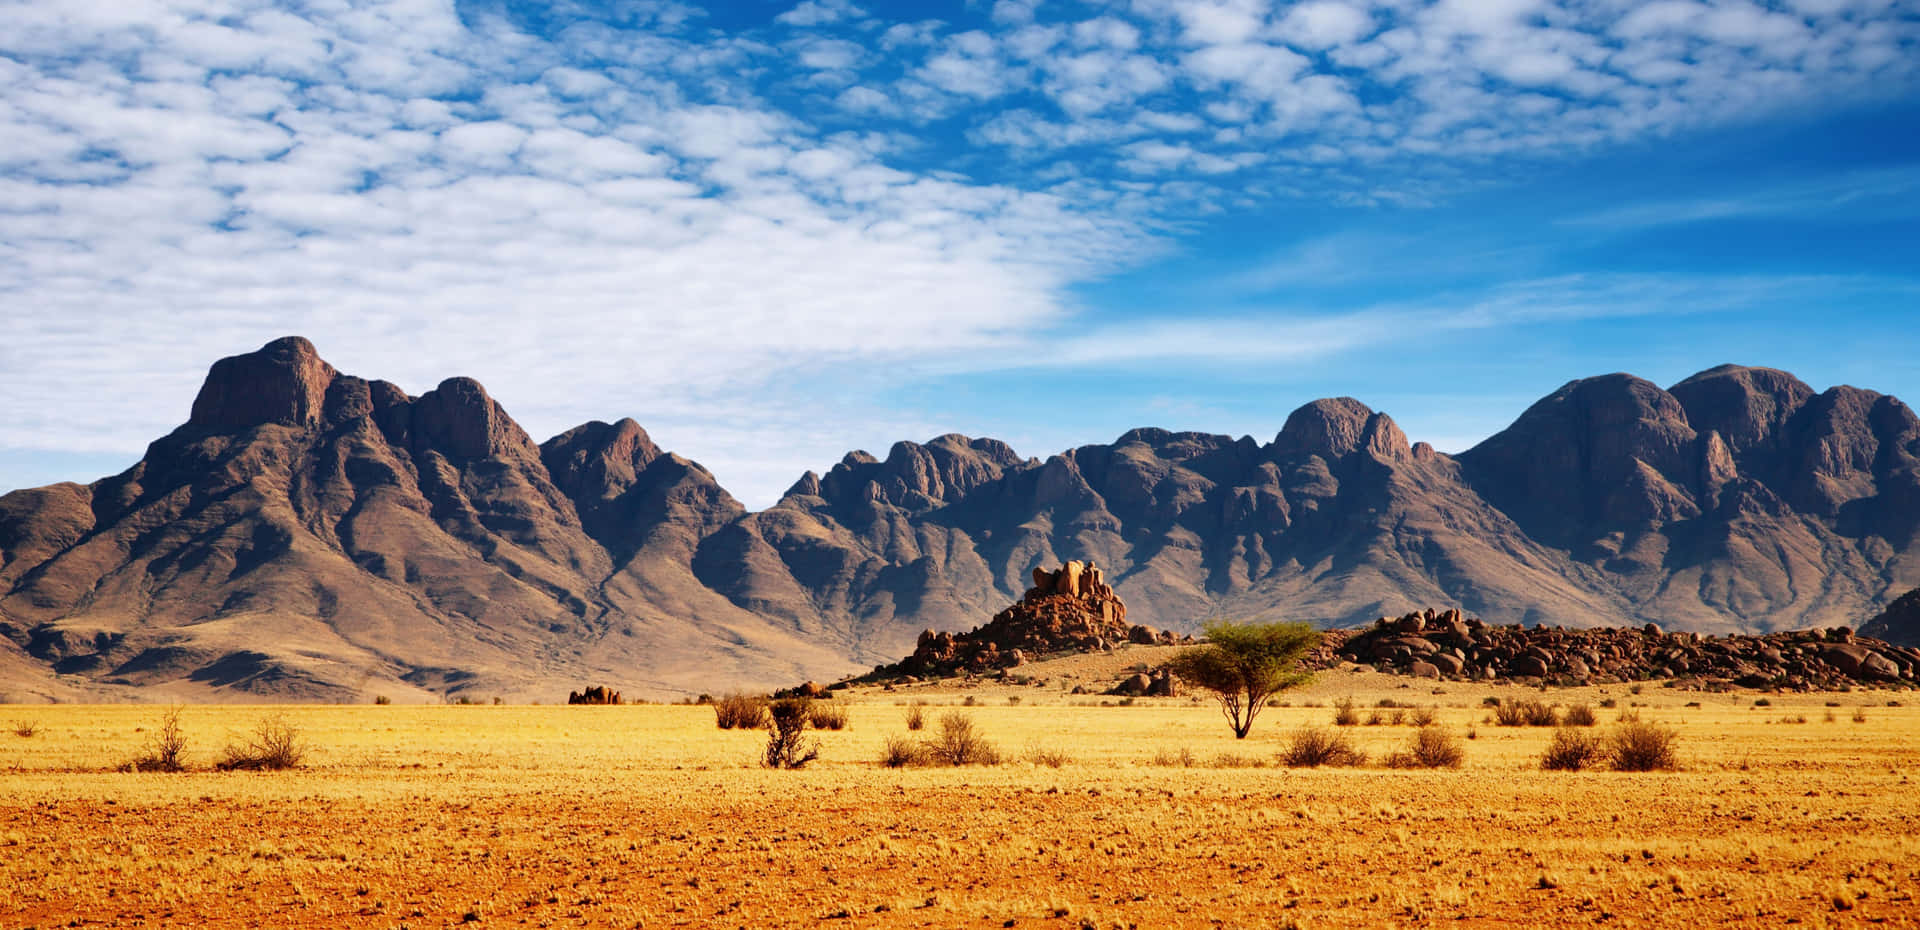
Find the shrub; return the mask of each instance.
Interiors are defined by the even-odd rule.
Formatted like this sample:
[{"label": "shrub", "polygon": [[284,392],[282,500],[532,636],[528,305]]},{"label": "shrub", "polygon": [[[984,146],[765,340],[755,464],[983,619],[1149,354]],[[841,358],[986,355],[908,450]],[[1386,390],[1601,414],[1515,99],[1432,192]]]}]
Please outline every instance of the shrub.
[{"label": "shrub", "polygon": [[758,729],[766,725],[768,701],[764,697],[735,693],[723,697],[714,703],[717,726],[721,729]]},{"label": "shrub", "polygon": [[1773,703],[1767,698],[1763,697],[1753,701],[1753,707],[1769,707]]},{"label": "shrub", "polygon": [[1458,768],[1463,761],[1464,752],[1459,743],[1443,728],[1436,726],[1427,726],[1415,731],[1407,750],[1390,754],[1384,761],[1387,766],[1393,768]]},{"label": "shrub", "polygon": [[771,703],[766,711],[768,739],[762,762],[766,767],[780,769],[799,769],[819,756],[819,743],[805,741],[804,734],[812,715],[811,701],[805,698],[788,698]]},{"label": "shrub", "polygon": [[1597,725],[1598,720],[1593,708],[1585,703],[1569,706],[1563,715],[1561,723],[1566,726],[1590,727]]},{"label": "shrub", "polygon": [[1280,755],[1281,762],[1289,767],[1354,766],[1364,764],[1365,757],[1344,734],[1313,727],[1303,727],[1293,733],[1286,748]]},{"label": "shrub", "polygon": [[1368,714],[1364,721],[1364,725],[1369,727],[1382,725],[1385,721],[1381,713],[1377,711],[1373,711]]},{"label": "shrub", "polygon": [[919,731],[924,727],[925,721],[924,702],[916,702],[908,708],[905,720],[905,724],[910,731]]},{"label": "shrub", "polygon": [[385,695],[377,695],[374,700],[374,704],[383,706],[390,705],[392,702],[390,697]]},{"label": "shrub", "polygon": [[1617,701],[1613,698],[1610,697],[1602,699],[1599,703],[1599,707],[1607,709],[1611,709],[1617,707]]},{"label": "shrub", "polygon": [[222,751],[222,757],[216,764],[217,769],[223,771],[248,770],[285,770],[299,766],[308,751],[297,728],[281,716],[270,716],[261,719],[250,736],[240,743],[229,743]]},{"label": "shrub", "polygon": [[1676,735],[1673,730],[1654,724],[1635,720],[1618,723],[1608,738],[1607,752],[1611,767],[1617,771],[1636,772],[1676,770],[1679,766],[1674,746]]},{"label": "shrub", "polygon": [[928,759],[923,745],[919,742],[903,736],[890,736],[884,745],[880,762],[884,767],[898,768],[928,764]]},{"label": "shrub", "polygon": [[1522,726],[1556,726],[1560,723],[1559,716],[1555,708],[1536,700],[1516,701],[1509,700],[1501,703],[1495,710],[1495,721],[1498,725],[1511,727]]},{"label": "shrub", "polygon": [[33,736],[38,732],[39,726],[38,721],[24,720],[19,720],[14,722],[14,731],[16,735],[25,738],[29,738]]},{"label": "shrub", "polygon": [[1026,758],[1031,764],[1058,769],[1072,761],[1067,754],[1059,750],[1037,748],[1028,750]]},{"label": "shrub", "polygon": [[1430,706],[1414,709],[1410,716],[1410,723],[1415,726],[1422,727],[1433,725],[1437,722],[1437,709]]},{"label": "shrub", "polygon": [[959,712],[950,712],[940,717],[940,733],[926,744],[927,754],[938,763],[951,766],[978,764],[983,765],[997,765],[1001,761],[997,750],[975,730],[971,717]]},{"label": "shrub", "polygon": [[176,772],[185,771],[181,756],[186,743],[179,721],[181,709],[177,706],[169,709],[164,716],[160,728],[151,736],[144,752],[129,763],[129,767],[137,771]]},{"label": "shrub", "polygon": [[1602,751],[1602,741],[1598,736],[1584,731],[1571,724],[1556,729],[1541,759],[1541,769],[1556,771],[1578,771],[1597,763]]},{"label": "shrub", "polygon": [[1337,726],[1352,726],[1358,724],[1358,717],[1353,698],[1342,698],[1334,702],[1335,713],[1333,722]]},{"label": "shrub", "polygon": [[1867,717],[1863,708],[1859,708],[1854,711],[1851,717],[1852,722],[1859,723],[1866,723]]},{"label": "shrub", "polygon": [[849,723],[849,715],[847,707],[843,704],[828,702],[813,702],[809,712],[809,724],[817,730],[845,730]]},{"label": "shrub", "polygon": [[1163,749],[1158,751],[1151,761],[1152,765],[1164,767],[1183,767],[1190,768],[1196,766],[1196,758],[1189,748],[1183,747],[1176,752]]}]

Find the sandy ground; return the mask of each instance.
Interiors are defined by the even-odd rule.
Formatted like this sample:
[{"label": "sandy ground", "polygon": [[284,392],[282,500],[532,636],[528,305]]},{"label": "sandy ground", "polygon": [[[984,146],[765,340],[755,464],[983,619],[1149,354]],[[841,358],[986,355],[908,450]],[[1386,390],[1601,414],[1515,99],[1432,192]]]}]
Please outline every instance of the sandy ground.
[{"label": "sandy ground", "polygon": [[[1119,703],[1066,693],[1077,682],[1120,672],[1140,656],[1106,656],[1040,671],[1047,684],[873,690],[843,698],[850,706],[851,727],[819,735],[823,758],[802,771],[768,771],[757,766],[763,736],[715,729],[709,707],[186,707],[187,760],[200,771],[179,775],[114,771],[151,737],[163,710],[154,707],[0,707],[0,927],[847,927],[1920,926],[1920,701],[1890,691],[1822,695],[1693,694],[1650,685],[1541,692],[1509,686],[1413,683],[1368,672],[1337,671],[1265,711],[1251,737],[1235,742],[1212,704],[1187,698]],[[1677,773],[1543,772],[1537,766],[1551,731],[1488,722],[1487,696],[1530,698],[1597,709],[1604,733],[1622,712],[1674,728],[1684,767]],[[1459,770],[1285,769],[1275,756],[1300,727],[1327,726],[1333,701],[1349,697],[1382,724],[1341,729],[1375,760],[1410,739],[1381,700],[1432,708],[1466,760]],[[944,713],[965,713],[1010,761],[997,767],[886,770],[875,763],[887,737],[925,736]],[[280,714],[311,744],[307,764],[293,773],[218,773],[205,770],[222,744],[266,714]],[[904,721],[925,700],[929,729],[910,735]]]}]

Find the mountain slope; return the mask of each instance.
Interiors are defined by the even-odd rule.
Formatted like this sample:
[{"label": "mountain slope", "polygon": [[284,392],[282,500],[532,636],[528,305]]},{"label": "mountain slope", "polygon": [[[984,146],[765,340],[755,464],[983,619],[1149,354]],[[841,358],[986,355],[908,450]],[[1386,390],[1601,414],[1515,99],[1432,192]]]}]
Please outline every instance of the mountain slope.
[{"label": "mountain slope", "polygon": [[805,474],[773,508],[749,513],[698,464],[658,448],[633,420],[586,423],[537,446],[476,381],[457,377],[420,396],[334,371],[304,339],[288,338],[214,364],[187,421],[125,473],[87,485],[61,484],[0,496],[0,697],[69,699],[142,695],[328,700],[463,694],[543,699],[591,681],[637,695],[667,696],[833,677],[907,655],[922,630],[966,631],[1024,592],[1033,568],[1076,559],[1099,564],[1138,622],[1186,633],[1211,616],[1279,616],[1346,625],[1427,605],[1458,605],[1495,623],[1662,626],[1718,633],[1855,624],[1920,581],[1920,420],[1896,399],[1846,386],[1818,393],[1782,371],[1722,365],[1666,389],[1624,374],[1573,381],[1529,408],[1507,429],[1457,457],[1409,441],[1392,419],[1351,398],[1320,399],[1294,410],[1271,441],[1144,428],[1043,459],[1024,458],[1000,441],[951,435],[893,446],[884,459],[854,451],[823,475]]}]

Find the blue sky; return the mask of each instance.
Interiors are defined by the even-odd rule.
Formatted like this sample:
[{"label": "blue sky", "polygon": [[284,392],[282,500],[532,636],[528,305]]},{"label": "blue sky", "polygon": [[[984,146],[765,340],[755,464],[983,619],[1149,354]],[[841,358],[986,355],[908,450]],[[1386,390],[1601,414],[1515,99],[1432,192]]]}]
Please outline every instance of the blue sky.
[{"label": "blue sky", "polygon": [[1271,437],[1293,407],[1319,396],[1355,395],[1445,451],[1470,447],[1566,380],[1624,369],[1665,385],[1725,361],[1790,369],[1819,390],[1841,382],[1920,399],[1920,12],[1895,2],[1686,2],[1141,0],[1110,3],[458,3],[393,0],[346,5],[177,0],[84,4],[0,1],[0,489],[112,474],[183,418],[208,363],[286,334],[306,334],[339,369],[422,392],[449,375],[475,376],[539,439],[587,419],[637,418],[667,447],[705,463],[750,506],[766,506],[804,469],[825,469],[845,451],[953,431],[1000,437],[1037,456],[1147,425]]}]

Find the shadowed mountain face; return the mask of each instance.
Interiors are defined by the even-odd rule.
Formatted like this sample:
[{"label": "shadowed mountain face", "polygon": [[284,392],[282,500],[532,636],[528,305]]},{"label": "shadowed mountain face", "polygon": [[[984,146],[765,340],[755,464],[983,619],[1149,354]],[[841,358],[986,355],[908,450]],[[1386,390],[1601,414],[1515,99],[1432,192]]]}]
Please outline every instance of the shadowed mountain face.
[{"label": "shadowed mountain face", "polygon": [[1036,461],[994,440],[952,436],[895,445],[883,460],[855,451],[823,475],[807,474],[770,510],[749,514],[697,464],[656,447],[634,421],[585,424],[536,446],[476,381],[455,377],[422,396],[336,372],[301,338],[217,362],[182,428],[154,443],[138,466],[110,479],[14,492],[0,499],[0,699],[161,696],[359,700],[455,694],[546,700],[588,681],[655,697],[836,677],[907,655],[922,630],[970,630],[1023,594],[1034,567],[1078,559],[1099,564],[1138,622],[1185,633],[1210,616],[1282,617],[1345,625],[1428,605],[1458,605],[1491,621],[1587,626],[1658,622],[1669,628],[1728,633],[1856,623],[1920,581],[1920,422],[1899,400],[1845,386],[1817,394],[1785,372],[1724,366],[1665,389],[1623,374],[1573,382],[1531,407],[1508,429],[1456,458],[1409,441],[1391,419],[1350,398],[1315,401],[1293,412],[1272,441],[1147,429]]}]

